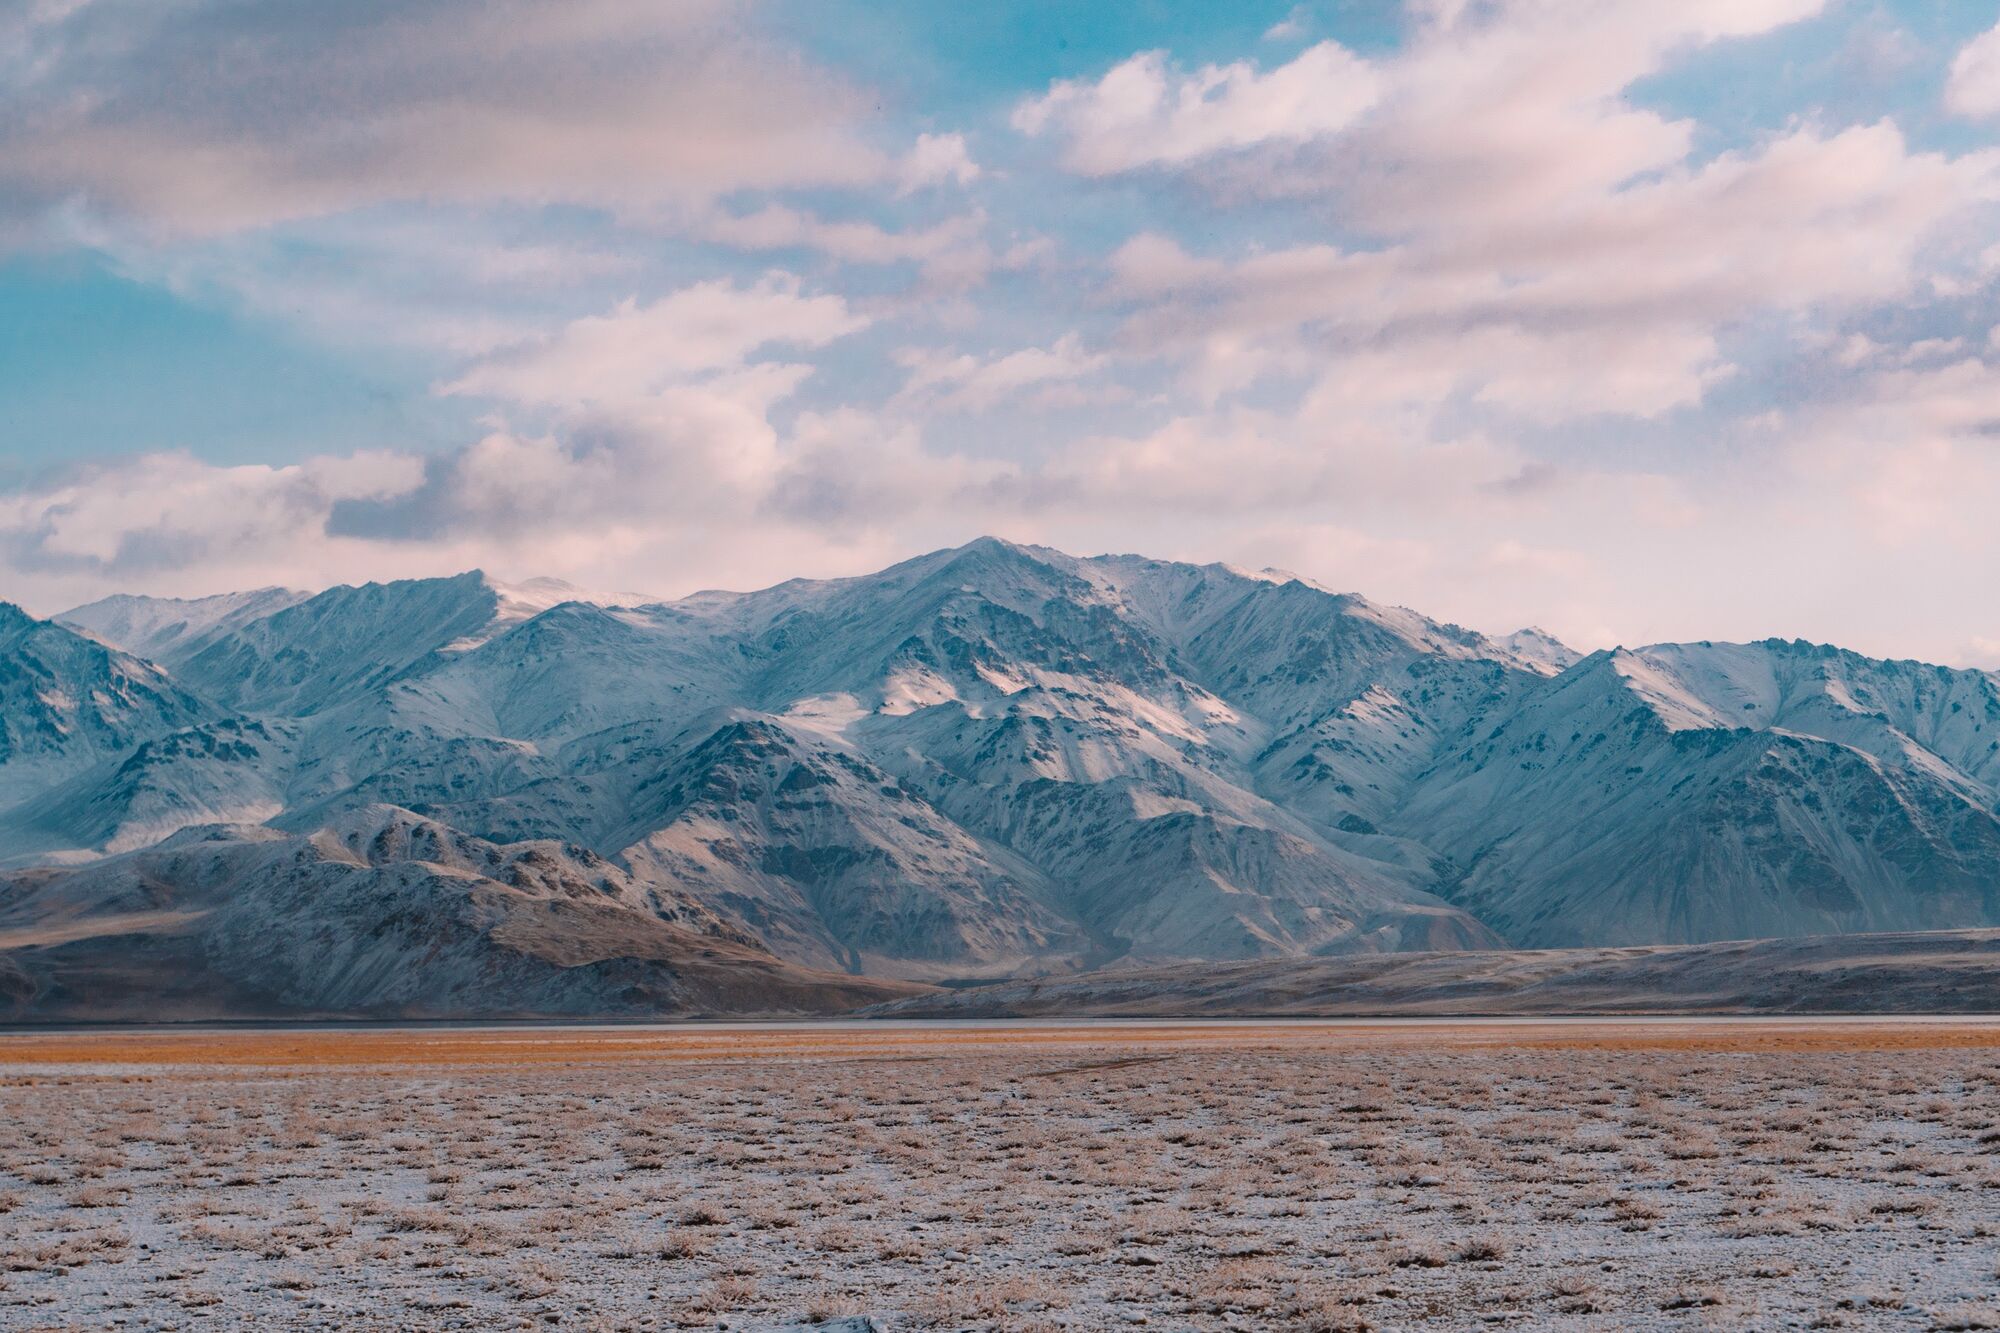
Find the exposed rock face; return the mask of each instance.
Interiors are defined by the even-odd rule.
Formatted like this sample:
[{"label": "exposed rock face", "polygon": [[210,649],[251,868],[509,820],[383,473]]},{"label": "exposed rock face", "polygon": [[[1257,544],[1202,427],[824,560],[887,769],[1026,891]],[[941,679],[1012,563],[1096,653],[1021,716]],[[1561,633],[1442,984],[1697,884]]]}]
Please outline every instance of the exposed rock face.
[{"label": "exposed rock face", "polygon": [[[1056,972],[1106,965],[1516,946],[1639,944],[2000,924],[2000,684],[1989,674],[1878,660],[1799,643],[1669,645],[1580,656],[1537,630],[1497,640],[1283,575],[1110,556],[1087,559],[986,539],[856,578],[657,601],[590,597],[545,581],[509,587],[483,575],[176,603],[114,598],[64,618],[94,636],[0,612],[0,694],[9,702],[0,768],[0,855],[17,865],[130,852],[196,823],[250,823],[304,838],[388,804],[490,845],[549,839],[578,848],[681,903],[694,903],[793,965],[929,980]],[[659,904],[630,909],[681,929]]]}]

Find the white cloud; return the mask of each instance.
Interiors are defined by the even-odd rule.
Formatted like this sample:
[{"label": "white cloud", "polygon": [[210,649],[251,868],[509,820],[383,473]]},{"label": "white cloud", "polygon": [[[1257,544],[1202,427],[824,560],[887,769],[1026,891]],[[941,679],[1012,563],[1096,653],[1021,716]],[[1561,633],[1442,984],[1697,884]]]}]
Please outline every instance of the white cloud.
[{"label": "white cloud", "polygon": [[2000,117],[2000,24],[1967,43],[1955,57],[1950,68],[1945,93],[1946,106],[1958,115],[1973,118]]},{"label": "white cloud", "polygon": [[524,0],[447,0],[422,6],[246,6],[196,0],[180,5],[88,4],[36,28],[36,76],[0,90],[0,189],[18,212],[43,210],[69,197],[184,232],[214,233],[404,200],[566,202],[642,211],[744,188],[861,183],[884,178],[894,166],[855,132],[867,108],[854,89],[752,29],[741,10],[716,0],[649,6],[594,0],[551,6]]},{"label": "white cloud", "polygon": [[1383,96],[1367,117],[1316,144],[1317,159],[1257,156],[1281,137],[1246,145],[1231,163],[1186,163],[1188,172],[1254,195],[1307,193],[1364,240],[1351,246],[1300,244],[1229,260],[1192,257],[1170,236],[1137,235],[1111,257],[1111,293],[1136,307],[1124,344],[1188,361],[1193,386],[1213,397],[1274,373],[1338,377],[1352,365],[1353,392],[1383,403],[1397,384],[1432,404],[1453,393],[1544,423],[1606,411],[1648,417],[1695,404],[1729,371],[1720,343],[1734,327],[1779,313],[1811,317],[1909,297],[1926,273],[1927,245],[1979,243],[1978,219],[2000,192],[2000,153],[1913,153],[1891,121],[1830,131],[1802,124],[1753,147],[1691,163],[1692,127],[1626,104],[1622,90],[1684,44],[1806,13],[1803,2],[1762,6],[1665,6],[1648,10],[1521,3],[1439,21],[1379,68]]},{"label": "white cloud", "polygon": [[981,169],[971,157],[963,135],[956,133],[940,134],[922,133],[902,160],[897,171],[902,194],[948,182],[962,187],[970,184],[982,174]]},{"label": "white cloud", "polygon": [[2000,670],[2000,636],[1983,636],[1975,635],[1968,640],[1955,664],[1990,670]]},{"label": "white cloud", "polygon": [[1085,440],[1041,460],[956,454],[926,444],[913,421],[852,408],[802,413],[788,430],[771,423],[768,400],[723,371],[608,410],[582,410],[543,434],[500,428],[447,456],[355,455],[278,468],[217,466],[180,454],[102,465],[0,501],[0,555],[11,594],[46,612],[118,588],[187,593],[243,586],[444,573],[479,565],[513,577],[541,573],[671,594],[718,583],[743,586],[797,574],[849,574],[987,530],[1082,551],[1109,549],[1287,567],[1326,583],[1497,632],[1536,622],[1581,643],[1801,635],[1881,653],[1963,661],[1975,622],[1963,573],[2000,563],[2000,464],[1990,434],[2000,415],[2000,371],[1971,356],[1945,365],[1890,366],[1849,375],[1850,399],[1767,424],[1776,452],[1739,453],[1689,478],[1598,462],[1551,468],[1515,442],[1473,434],[1427,441],[1314,394],[1295,412],[1230,408],[1181,416],[1154,430]]},{"label": "white cloud", "polygon": [[[1331,43],[1195,68],[1153,51],[1027,99],[1006,152],[899,123],[725,6],[471,4],[261,10],[198,0],[161,10],[126,0],[36,0],[31,23],[0,16],[0,196],[63,244],[111,255],[119,273],[335,337],[452,357],[438,391],[493,399],[494,418],[440,453],[362,452],[257,468],[151,453],[0,493],[0,581],[44,610],[118,588],[175,592],[489,569],[660,591],[859,571],[985,530],[1066,547],[1269,564],[1497,631],[1534,620],[1583,643],[1796,633],[1933,658],[1978,652],[1964,573],[2000,564],[1995,317],[1995,154],[1918,151],[1891,120],[1856,125],[1811,106],[1763,136],[1718,138],[1634,89],[1711,43],[1817,13],[1819,1],[1421,0],[1398,47],[1367,59]],[[903,353],[800,400],[818,352],[868,327]],[[1062,438],[1037,409],[1123,398],[1134,406],[1089,439]],[[1962,53],[1947,97],[1971,116],[1991,34]],[[1154,226],[1090,268],[1103,227],[1136,214]],[[201,85],[188,77],[231,41],[264,54]],[[1093,183],[1036,172],[1039,150]]]},{"label": "white cloud", "polygon": [[[1345,180],[1356,196],[1378,196],[1386,213],[1408,215],[1412,205],[1438,203],[1437,192],[1477,197],[1484,210],[1550,207],[1575,194],[1605,189],[1686,155],[1691,127],[1615,101],[1619,92],[1685,45],[1768,30],[1818,11],[1824,0],[1688,0],[1672,5],[1606,6],[1594,0],[1504,0],[1492,4],[1419,6],[1417,26],[1404,50],[1378,61],[1367,61],[1334,42],[1322,42],[1264,74],[1246,61],[1181,73],[1163,52],[1141,52],[1095,81],[1061,81],[1017,106],[1012,124],[1026,135],[1052,134],[1064,140],[1063,164],[1079,174],[1101,176],[1230,156],[1246,159],[1229,179],[1239,188],[1266,193],[1317,192]],[[1345,146],[1316,161],[1306,147],[1331,148]]]},{"label": "white cloud", "polygon": [[995,260],[983,238],[986,219],[975,212],[932,225],[891,232],[868,220],[829,221],[813,214],[771,203],[756,211],[739,215],[715,212],[697,223],[694,230],[708,240],[744,250],[812,249],[849,263],[872,265],[915,263],[934,281],[951,285],[973,285],[983,278]]},{"label": "white cloud", "polygon": [[1151,166],[1182,164],[1223,151],[1272,142],[1302,142],[1343,129],[1366,111],[1378,93],[1370,66],[1334,41],[1314,45],[1283,66],[1261,74],[1251,62],[1204,66],[1191,74],[1172,68],[1163,52],[1140,53],[1112,69],[1096,82],[1059,81],[1043,96],[1023,102],[1013,114],[1013,126],[1030,136],[1053,132],[1066,140],[1065,166],[1084,175],[1104,176]]},{"label": "white cloud", "polygon": [[310,580],[315,538],[332,507],[346,500],[382,501],[411,492],[423,482],[423,461],[410,455],[370,452],[282,466],[215,466],[183,453],[157,454],[90,467],[49,488],[0,497],[0,550],[17,576],[30,583],[102,580],[107,576],[129,581],[161,575],[181,576],[190,568],[221,566],[239,578],[263,567],[273,572],[256,583],[271,583],[277,572]]},{"label": "white cloud", "polygon": [[[1948,363],[1915,368],[1895,361],[1860,377],[1846,401],[1817,408],[1809,417],[1809,429],[1792,438],[1787,454],[1795,470],[1836,488],[1857,532],[1886,547],[1921,546],[1985,560],[1991,558],[1996,544],[1990,516],[2000,501],[2000,459],[1993,446],[2000,433],[2000,369],[1973,356]],[[1940,572],[1957,565],[1956,556],[1940,560]]]},{"label": "white cloud", "polygon": [[[645,399],[679,383],[718,372],[743,372],[752,353],[773,344],[813,349],[860,330],[868,323],[836,295],[803,295],[797,278],[773,273],[747,287],[720,280],[696,284],[643,306],[628,298],[608,314],[579,318],[550,336],[488,356],[438,390],[448,394],[493,396],[521,403],[568,405],[622,403]],[[753,387],[756,396],[795,385],[802,369],[761,367],[759,374],[736,381]]]},{"label": "white cloud", "polygon": [[1269,27],[1262,35],[1264,41],[1281,42],[1295,40],[1305,35],[1312,26],[1311,14],[1304,5],[1296,5],[1285,18]]},{"label": "white cloud", "polygon": [[465,210],[326,218],[265,232],[156,245],[143,228],[74,216],[63,218],[67,242],[98,254],[109,268],[131,281],[157,286],[198,307],[224,306],[263,320],[297,326],[316,340],[373,348],[395,346],[462,357],[529,340],[580,301],[613,284],[629,288],[646,265],[634,249],[583,238],[535,236]]},{"label": "white cloud", "polygon": [[[906,410],[922,408],[956,412],[989,410],[1000,403],[1054,385],[1069,385],[1097,374],[1110,365],[1106,354],[1087,351],[1076,332],[1065,334],[1047,348],[1026,348],[985,359],[966,354],[950,354],[922,348],[904,348],[896,357],[909,373],[893,404]],[[1065,405],[1075,398],[1044,399],[1046,405]]]}]

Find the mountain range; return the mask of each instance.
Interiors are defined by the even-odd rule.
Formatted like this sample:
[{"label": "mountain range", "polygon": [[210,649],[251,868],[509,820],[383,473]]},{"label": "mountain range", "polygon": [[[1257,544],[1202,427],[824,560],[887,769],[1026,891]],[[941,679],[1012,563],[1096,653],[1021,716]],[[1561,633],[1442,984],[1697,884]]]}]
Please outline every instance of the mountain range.
[{"label": "mountain range", "polygon": [[1493,638],[1280,573],[1048,550],[983,538],[866,576],[660,601],[468,574],[304,593],[271,589],[184,601],[119,595],[41,621],[0,603],[0,992],[22,1013],[102,1013],[117,996],[210,996],[228,1012],[615,1013],[809,1009],[892,997],[899,986],[1201,962],[1428,951],[1621,946],[2000,925],[2000,677],[1788,641],[1677,644],[1579,654],[1538,630]]}]

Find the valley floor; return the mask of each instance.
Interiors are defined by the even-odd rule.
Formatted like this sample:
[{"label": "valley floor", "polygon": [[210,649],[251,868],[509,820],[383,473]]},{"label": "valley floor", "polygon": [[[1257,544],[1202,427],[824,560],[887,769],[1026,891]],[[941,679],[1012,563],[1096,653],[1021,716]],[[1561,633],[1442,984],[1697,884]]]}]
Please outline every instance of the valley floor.
[{"label": "valley floor", "polygon": [[0,1035],[0,1327],[469,1327],[1016,1329],[1705,1328],[2000,1328],[2000,1023],[1763,1022],[1137,1025],[288,1031]]}]

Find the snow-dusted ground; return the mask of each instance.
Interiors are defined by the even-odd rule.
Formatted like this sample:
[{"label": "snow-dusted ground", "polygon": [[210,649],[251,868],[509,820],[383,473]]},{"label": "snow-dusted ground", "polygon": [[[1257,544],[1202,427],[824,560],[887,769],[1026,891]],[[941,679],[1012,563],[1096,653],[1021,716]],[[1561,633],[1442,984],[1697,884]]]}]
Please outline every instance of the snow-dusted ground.
[{"label": "snow-dusted ground", "polygon": [[371,1067],[30,1063],[0,1041],[0,1327],[603,1327],[1108,1329],[2000,1327],[2000,1036],[1961,1030],[1571,1027],[1532,1034],[1434,1026],[1397,1029],[1243,1028],[765,1035],[728,1060],[729,1040],[582,1051],[573,1063],[545,1043],[506,1067],[371,1047]]}]

